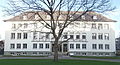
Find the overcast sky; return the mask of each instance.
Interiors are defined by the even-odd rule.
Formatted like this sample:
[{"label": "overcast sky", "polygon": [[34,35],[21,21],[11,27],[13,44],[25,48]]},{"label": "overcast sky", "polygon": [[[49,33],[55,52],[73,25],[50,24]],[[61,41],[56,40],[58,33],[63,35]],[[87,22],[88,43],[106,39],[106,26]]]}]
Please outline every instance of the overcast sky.
[{"label": "overcast sky", "polygon": [[[107,13],[108,14],[104,14],[104,16],[107,16],[109,18],[117,21],[116,25],[115,23],[116,27],[115,25],[116,36],[117,38],[119,31],[120,33],[120,0],[111,0],[112,2],[111,3],[112,5],[117,7],[115,11]],[[5,30],[8,30],[10,27],[3,22],[4,19],[8,19],[8,17],[4,16],[6,14],[3,13],[3,9],[6,4],[7,6],[7,1],[9,0],[0,0],[0,39],[4,39],[5,37]]]}]

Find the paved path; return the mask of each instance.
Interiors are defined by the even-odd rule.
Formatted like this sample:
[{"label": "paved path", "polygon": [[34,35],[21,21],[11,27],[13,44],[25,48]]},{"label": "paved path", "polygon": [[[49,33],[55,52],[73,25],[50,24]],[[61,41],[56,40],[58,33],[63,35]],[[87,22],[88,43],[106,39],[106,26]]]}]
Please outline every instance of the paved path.
[{"label": "paved path", "polygon": [[[81,60],[90,60],[103,61],[116,62],[120,62],[120,59],[99,59],[87,58],[78,58],[66,56],[60,56],[59,59],[68,59]],[[0,57],[0,59],[53,59],[53,56],[48,56],[50,57]]]}]

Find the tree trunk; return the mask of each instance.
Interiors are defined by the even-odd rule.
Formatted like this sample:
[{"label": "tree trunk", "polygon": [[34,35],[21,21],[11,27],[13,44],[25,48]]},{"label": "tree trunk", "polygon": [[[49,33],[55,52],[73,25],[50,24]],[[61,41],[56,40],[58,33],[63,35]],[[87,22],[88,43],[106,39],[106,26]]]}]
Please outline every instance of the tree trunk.
[{"label": "tree trunk", "polygon": [[58,60],[58,42],[56,40],[54,43],[54,61],[57,62]]}]

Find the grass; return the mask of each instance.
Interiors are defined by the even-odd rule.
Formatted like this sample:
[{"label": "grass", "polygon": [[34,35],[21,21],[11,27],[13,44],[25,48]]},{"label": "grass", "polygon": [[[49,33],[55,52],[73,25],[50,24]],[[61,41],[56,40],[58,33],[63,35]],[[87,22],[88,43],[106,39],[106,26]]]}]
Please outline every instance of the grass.
[{"label": "grass", "polygon": [[32,60],[34,59],[1,59],[0,61],[0,65],[119,65],[120,63],[118,62],[111,62],[99,61],[95,61],[81,60],[59,60],[59,62],[53,62],[53,60],[49,60],[37,59]]},{"label": "grass", "polygon": [[3,55],[3,57],[48,57],[46,56],[27,56],[23,55],[17,56],[7,55]]},{"label": "grass", "polygon": [[98,56],[100,57],[94,56],[72,56],[70,57],[82,58],[89,58],[102,59],[120,59],[120,57],[116,56],[111,57],[107,56],[109,57]]}]

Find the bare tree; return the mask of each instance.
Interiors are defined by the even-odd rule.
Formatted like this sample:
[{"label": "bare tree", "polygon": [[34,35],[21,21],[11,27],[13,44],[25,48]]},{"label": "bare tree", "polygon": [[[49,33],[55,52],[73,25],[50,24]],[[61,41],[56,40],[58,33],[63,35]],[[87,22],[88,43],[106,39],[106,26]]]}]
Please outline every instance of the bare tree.
[{"label": "bare tree", "polygon": [[[34,11],[34,13],[38,15],[40,18],[39,23],[43,24],[47,29],[50,29],[53,36],[55,40],[54,43],[54,61],[58,61],[58,49],[59,41],[65,28],[67,28],[69,25],[70,24],[80,18],[80,17],[88,12],[92,11],[96,12],[100,12],[101,13],[106,11],[110,11],[114,9],[114,7],[111,7],[110,2],[110,0],[10,0],[9,3],[9,8],[6,9],[7,12],[12,15],[15,14],[16,14],[28,11]],[[46,22],[46,21],[39,13],[39,12],[43,12],[50,16],[50,22]],[[61,15],[64,15],[64,21],[63,21],[61,25],[61,22],[59,20],[59,19]],[[72,18],[72,17],[77,14],[78,16],[76,18]],[[68,39],[63,41],[60,43],[66,42],[70,39]],[[65,12],[65,14],[62,13]],[[80,12],[81,11],[83,12]]]}]

